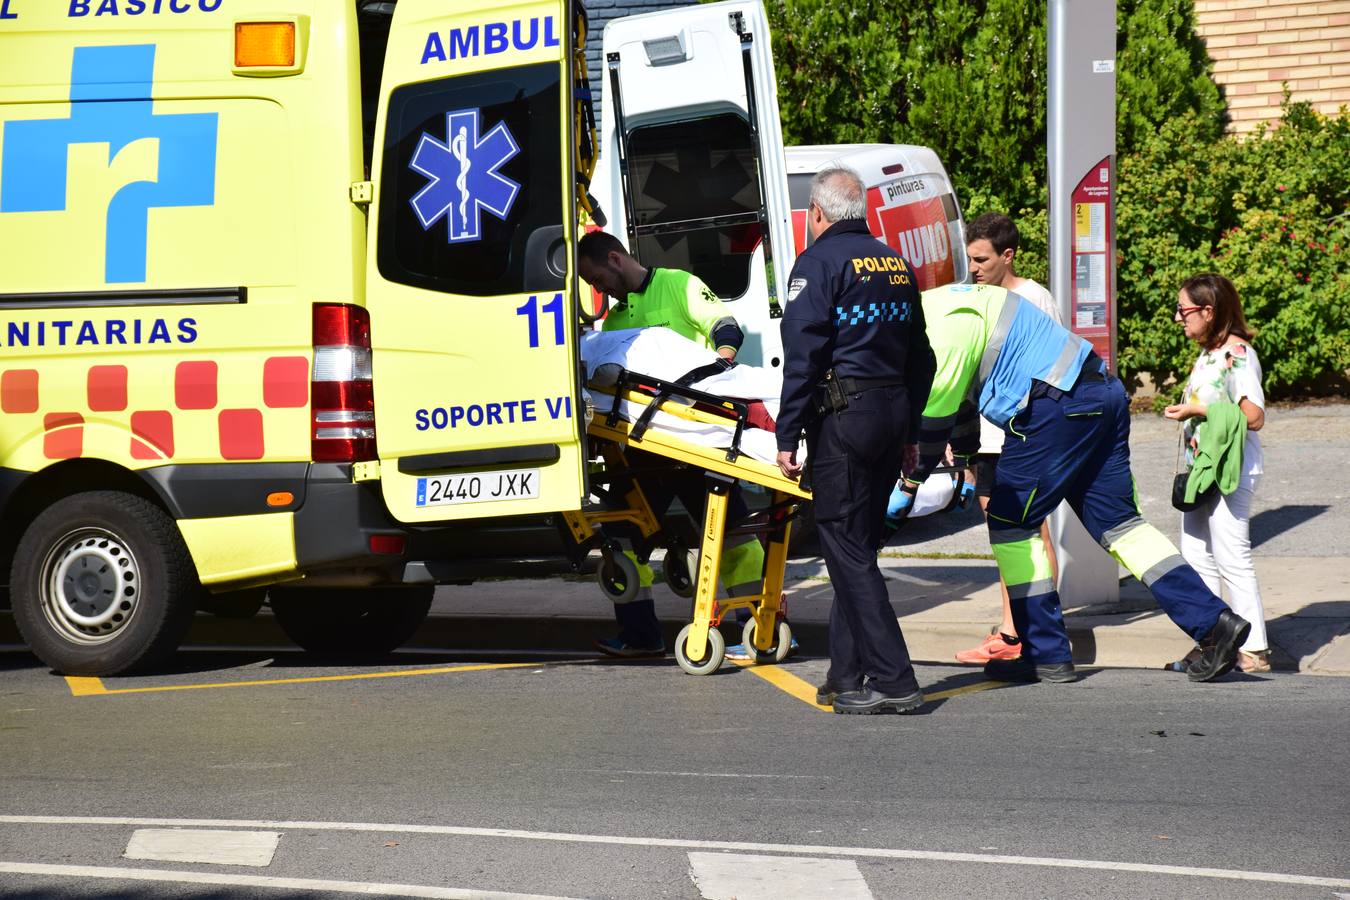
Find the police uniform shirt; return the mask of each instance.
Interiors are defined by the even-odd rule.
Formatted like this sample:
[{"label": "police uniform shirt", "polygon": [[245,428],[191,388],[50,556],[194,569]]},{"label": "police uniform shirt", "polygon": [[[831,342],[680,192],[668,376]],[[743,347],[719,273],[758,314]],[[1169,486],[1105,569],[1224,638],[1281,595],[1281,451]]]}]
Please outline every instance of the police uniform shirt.
[{"label": "police uniform shirt", "polygon": [[932,378],[933,361],[914,273],[902,257],[872,235],[863,219],[834,222],[796,261],[790,277],[782,329],[785,359],[782,399],[777,428],[779,450],[794,450],[813,408],[813,393],[832,367],[837,376],[905,384],[910,392],[912,413],[909,434],[915,434]]},{"label": "police uniform shirt", "polygon": [[[640,287],[629,294],[627,300],[612,307],[603,321],[602,331],[663,326],[709,349],[718,350],[725,346],[735,350],[740,348],[740,330],[722,302],[699,278],[685,271],[652,267]],[[728,329],[728,324],[736,329],[734,336]]]}]

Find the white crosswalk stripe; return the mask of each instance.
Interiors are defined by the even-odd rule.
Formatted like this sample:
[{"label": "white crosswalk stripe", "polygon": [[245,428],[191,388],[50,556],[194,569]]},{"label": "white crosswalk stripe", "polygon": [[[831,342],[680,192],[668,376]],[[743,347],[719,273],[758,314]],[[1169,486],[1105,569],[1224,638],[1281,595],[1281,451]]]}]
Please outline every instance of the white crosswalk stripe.
[{"label": "white crosswalk stripe", "polygon": [[266,867],[270,865],[282,834],[275,831],[252,831],[185,829],[137,829],[133,834],[123,855],[127,859],[240,866]]},{"label": "white crosswalk stripe", "polygon": [[854,861],[842,859],[774,856],[722,853],[690,852],[691,877],[705,900],[816,900],[827,897],[837,900],[873,900],[873,895]]}]

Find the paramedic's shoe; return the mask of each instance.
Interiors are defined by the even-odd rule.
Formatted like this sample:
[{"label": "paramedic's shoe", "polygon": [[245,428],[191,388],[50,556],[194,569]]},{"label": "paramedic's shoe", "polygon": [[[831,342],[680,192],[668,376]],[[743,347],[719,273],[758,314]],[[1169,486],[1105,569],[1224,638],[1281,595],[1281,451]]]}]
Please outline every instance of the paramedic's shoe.
[{"label": "paramedic's shoe", "polygon": [[629,645],[617,638],[595,640],[594,644],[595,648],[605,655],[618,658],[653,658],[665,656],[665,649],[663,645],[652,648],[643,648]]},{"label": "paramedic's shoe", "polygon": [[1226,608],[1221,613],[1216,623],[1210,631],[1200,642],[1201,657],[1192,663],[1187,671],[1188,678],[1195,682],[1211,681],[1230,671],[1236,662],[1238,649],[1246,639],[1251,627],[1250,623]]},{"label": "paramedic's shoe", "polygon": [[889,710],[904,714],[916,710],[923,704],[923,694],[919,689],[907,694],[892,694],[880,692],[870,687],[865,687],[859,690],[850,691],[837,694],[833,701],[833,712],[840,714],[867,715],[879,713]]},{"label": "paramedic's shoe", "polygon": [[1042,664],[1034,664],[1023,658],[1012,660],[994,659],[985,664],[984,673],[986,677],[999,681],[1032,683],[1036,682],[1059,683],[1071,683],[1077,680],[1073,664],[1069,662]]},{"label": "paramedic's shoe", "polygon": [[977,647],[956,653],[955,658],[958,662],[970,664],[982,664],[995,660],[1013,660],[1021,657],[1021,648],[1020,639],[1012,638],[999,632],[990,635]]},{"label": "paramedic's shoe", "polygon": [[[749,661],[753,659],[753,652],[742,643],[727,647],[725,651],[725,659],[735,661]],[[798,652],[799,646],[798,642],[795,637],[791,639],[788,654],[788,658]]]}]

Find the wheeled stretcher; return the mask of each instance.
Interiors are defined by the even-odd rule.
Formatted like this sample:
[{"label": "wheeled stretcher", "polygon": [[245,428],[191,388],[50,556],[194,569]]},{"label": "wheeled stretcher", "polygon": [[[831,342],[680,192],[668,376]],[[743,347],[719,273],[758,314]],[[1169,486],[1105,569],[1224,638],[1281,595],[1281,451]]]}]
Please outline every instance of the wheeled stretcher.
[{"label": "wheeled stretcher", "polygon": [[[755,458],[741,449],[750,418],[748,404],[625,370],[610,387],[589,387],[597,409],[588,427],[591,446],[593,491],[598,501],[590,507],[563,515],[578,552],[600,547],[603,558],[598,579],[612,599],[638,589],[637,567],[622,552],[613,535],[623,531],[631,538],[637,558],[644,563],[658,545],[667,547],[663,572],[673,591],[693,599],[691,621],[679,633],[673,650],[682,670],[697,675],[714,673],[724,660],[725,641],[717,627],[728,611],[744,608],[751,612],[741,638],[757,662],[781,661],[788,653],[793,635],[782,615],[782,597],[791,525],[809,491],[797,482],[784,478],[776,465]],[[695,558],[675,537],[665,535],[640,485],[644,472],[629,465],[628,449],[640,449],[669,467],[703,472],[707,501]],[[726,538],[747,535],[762,537],[768,545],[760,592],[746,596],[716,596],[719,571]],[[735,480],[756,484],[770,491],[771,505],[741,522],[727,523],[729,495]],[[726,430],[725,446],[711,446],[686,439],[676,431],[652,425],[658,416],[673,416],[682,421]]]}]

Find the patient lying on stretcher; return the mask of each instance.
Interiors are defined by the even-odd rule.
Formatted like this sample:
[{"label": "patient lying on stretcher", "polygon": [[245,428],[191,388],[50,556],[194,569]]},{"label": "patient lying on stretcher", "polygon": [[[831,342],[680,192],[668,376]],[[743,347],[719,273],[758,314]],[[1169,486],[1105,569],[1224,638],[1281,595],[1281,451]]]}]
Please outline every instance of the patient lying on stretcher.
[{"label": "patient lying on stretcher", "polygon": [[[729,366],[716,352],[687,339],[666,327],[589,332],[581,338],[580,351],[587,371],[597,414],[609,413],[613,401],[607,390],[613,387],[622,369],[668,382],[679,382],[694,390],[746,403],[749,408],[748,427],[742,434],[739,447],[746,454],[769,464],[775,461],[777,449],[773,430],[782,384],[781,374],[775,370],[741,364]],[[727,426],[686,419],[663,411],[656,414],[652,426],[703,446],[729,448],[735,424],[729,419]],[[631,421],[641,414],[643,405],[626,401],[620,413]]]},{"label": "patient lying on stretcher", "polygon": [[[590,332],[581,337],[580,349],[597,415],[609,414],[613,401],[611,391],[622,369],[668,382],[685,382],[691,389],[729,399],[744,401],[749,406],[748,427],[741,435],[739,446],[743,453],[771,465],[776,461],[777,440],[772,428],[779,409],[782,385],[781,370],[738,363],[728,368],[716,352],[663,327]],[[730,447],[734,432],[734,422],[723,425],[690,420],[665,412],[657,412],[651,426],[699,445],[724,449]],[[911,518],[947,508],[955,487],[946,474],[933,475],[920,490]],[[635,421],[644,409],[642,404],[625,401],[620,414],[629,421]],[[804,442],[798,453],[798,460],[806,460]]]}]

